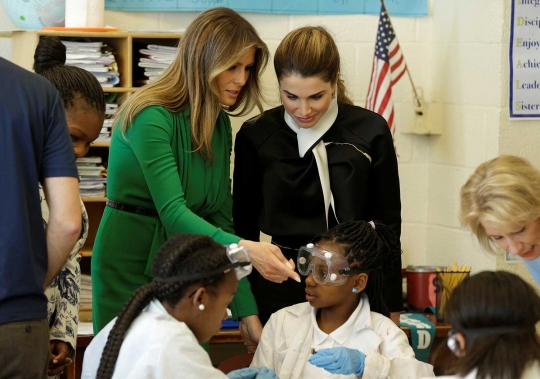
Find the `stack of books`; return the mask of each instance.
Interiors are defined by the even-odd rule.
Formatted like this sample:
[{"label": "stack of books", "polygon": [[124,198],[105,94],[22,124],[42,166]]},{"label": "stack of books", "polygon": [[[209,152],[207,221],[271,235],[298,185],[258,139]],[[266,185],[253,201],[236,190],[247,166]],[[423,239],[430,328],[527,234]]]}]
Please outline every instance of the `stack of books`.
[{"label": "stack of books", "polygon": [[149,44],[146,49],[140,49],[139,51],[142,55],[138,64],[139,66],[145,68],[144,75],[148,78],[139,84],[145,84],[151,82],[159,77],[172,63],[176,56],[178,51],[176,47]]},{"label": "stack of books", "polygon": [[87,42],[61,41],[66,47],[66,65],[75,66],[86,70],[92,73],[98,80],[103,87],[112,87],[116,85],[120,82],[118,68],[112,49],[101,42]]},{"label": "stack of books", "polygon": [[77,167],[80,179],[79,187],[80,189],[80,197],[105,197],[106,193],[105,187],[106,183],[106,177],[104,177],[103,173],[105,169],[102,165],[102,161],[101,157],[84,157],[77,159]]}]

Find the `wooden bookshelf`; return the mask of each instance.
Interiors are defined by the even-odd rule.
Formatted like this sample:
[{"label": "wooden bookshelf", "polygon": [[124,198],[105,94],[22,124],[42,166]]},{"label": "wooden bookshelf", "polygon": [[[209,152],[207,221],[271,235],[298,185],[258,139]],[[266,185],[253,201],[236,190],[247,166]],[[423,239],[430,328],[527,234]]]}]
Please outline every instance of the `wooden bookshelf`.
[{"label": "wooden bookshelf", "polygon": [[[150,33],[128,32],[87,32],[28,30],[28,31],[12,31],[12,62],[28,70],[32,71],[34,53],[40,38],[47,36],[56,36],[63,40],[74,40],[90,42],[96,42],[100,41],[113,48],[120,76],[120,83],[114,87],[103,87],[103,93],[118,93],[117,101],[121,104],[126,98],[139,89],[141,80],[146,79],[143,75],[144,69],[137,66],[141,55],[138,50],[144,48],[149,44],[153,44],[169,46],[176,46],[181,37],[180,33]],[[84,197],[83,201],[87,210],[89,219],[89,233],[85,244],[80,253],[83,258],[81,262],[81,273],[90,274],[92,252],[96,235],[105,207],[106,197]],[[110,142],[95,142],[91,145],[88,156],[100,156],[107,167]],[[80,319],[88,320],[91,315],[91,307],[80,307]]]}]

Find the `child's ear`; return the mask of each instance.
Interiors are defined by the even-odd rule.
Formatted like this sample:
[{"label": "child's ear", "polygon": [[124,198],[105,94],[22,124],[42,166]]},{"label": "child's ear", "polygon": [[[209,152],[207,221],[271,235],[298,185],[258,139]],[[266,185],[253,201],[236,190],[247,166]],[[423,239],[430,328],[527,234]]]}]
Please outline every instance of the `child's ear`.
[{"label": "child's ear", "polygon": [[209,305],[204,303],[207,302],[208,298],[208,294],[205,288],[206,287],[200,287],[195,293],[192,299],[192,303],[195,309],[199,310],[202,303],[203,306]]},{"label": "child's ear", "polygon": [[353,282],[353,286],[358,291],[354,291],[359,293],[363,291],[367,285],[368,279],[368,274],[366,273],[360,273],[355,276]]}]

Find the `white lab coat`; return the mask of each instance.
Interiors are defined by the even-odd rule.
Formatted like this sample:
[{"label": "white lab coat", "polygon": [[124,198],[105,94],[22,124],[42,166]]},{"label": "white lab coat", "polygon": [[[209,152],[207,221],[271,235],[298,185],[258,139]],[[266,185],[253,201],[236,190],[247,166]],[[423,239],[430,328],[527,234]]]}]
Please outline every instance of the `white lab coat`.
[{"label": "white lab coat", "polygon": [[[153,378],[166,379],[170,378],[197,379],[203,378],[214,379],[227,379],[226,375],[212,366],[211,360],[206,352],[200,345],[192,332],[185,323],[177,320],[169,314],[158,300],[154,299],[141,313],[134,321],[125,335],[116,364],[113,379],[149,379]],[[116,317],[96,336],[85,351],[83,364],[82,379],[95,379],[102,353],[110,331],[116,321]]]},{"label": "white lab coat", "polygon": [[258,346],[251,367],[265,366],[275,370],[280,379],[327,378],[356,378],[355,375],[335,375],[312,365],[307,361],[311,354],[311,349],[319,350],[325,348],[344,346],[348,348],[357,349],[366,355],[363,379],[380,379],[393,378],[400,379],[426,377],[434,377],[432,366],[417,360],[404,332],[388,318],[374,312],[370,312],[368,297],[363,293],[358,306],[346,323],[329,335],[319,329],[316,320],[316,310],[306,302],[285,308],[273,314],[265,326]]},{"label": "white lab coat", "polygon": [[[540,363],[536,362],[529,366],[522,375],[520,379],[536,379],[540,378]],[[439,379],[476,379],[476,370],[474,370],[468,374],[464,377],[455,375],[436,377]]]}]

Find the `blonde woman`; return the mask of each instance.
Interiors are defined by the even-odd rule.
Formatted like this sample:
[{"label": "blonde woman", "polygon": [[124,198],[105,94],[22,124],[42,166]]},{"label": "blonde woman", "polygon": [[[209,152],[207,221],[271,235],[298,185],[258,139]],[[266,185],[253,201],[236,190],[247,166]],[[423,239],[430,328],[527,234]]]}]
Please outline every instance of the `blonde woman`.
[{"label": "blonde woman", "polygon": [[[181,38],[177,57],[168,70],[157,80],[134,94],[120,109],[110,147],[108,187],[108,201],[95,241],[92,263],[94,333],[98,332],[115,317],[135,289],[150,282],[152,262],[158,248],[169,238],[179,233],[207,234],[220,244],[238,243],[248,249],[256,269],[271,281],[280,282],[290,277],[300,281],[298,274],[293,271],[294,263],[287,262],[277,246],[244,240],[234,235],[231,218],[232,204],[230,181],[230,154],[232,146],[232,133],[228,113],[241,116],[256,107],[261,110],[259,77],[267,62],[269,51],[250,23],[229,8],[212,8],[196,16]],[[243,279],[230,306],[234,318],[241,318],[246,343],[256,343],[262,330],[257,314],[257,308],[247,280]]]},{"label": "blonde woman", "polygon": [[540,172],[525,159],[514,156],[502,156],[481,164],[471,176],[461,190],[461,222],[470,228],[477,237],[481,245],[489,251],[495,252],[497,245],[509,254],[521,257],[536,281],[540,284]]}]

